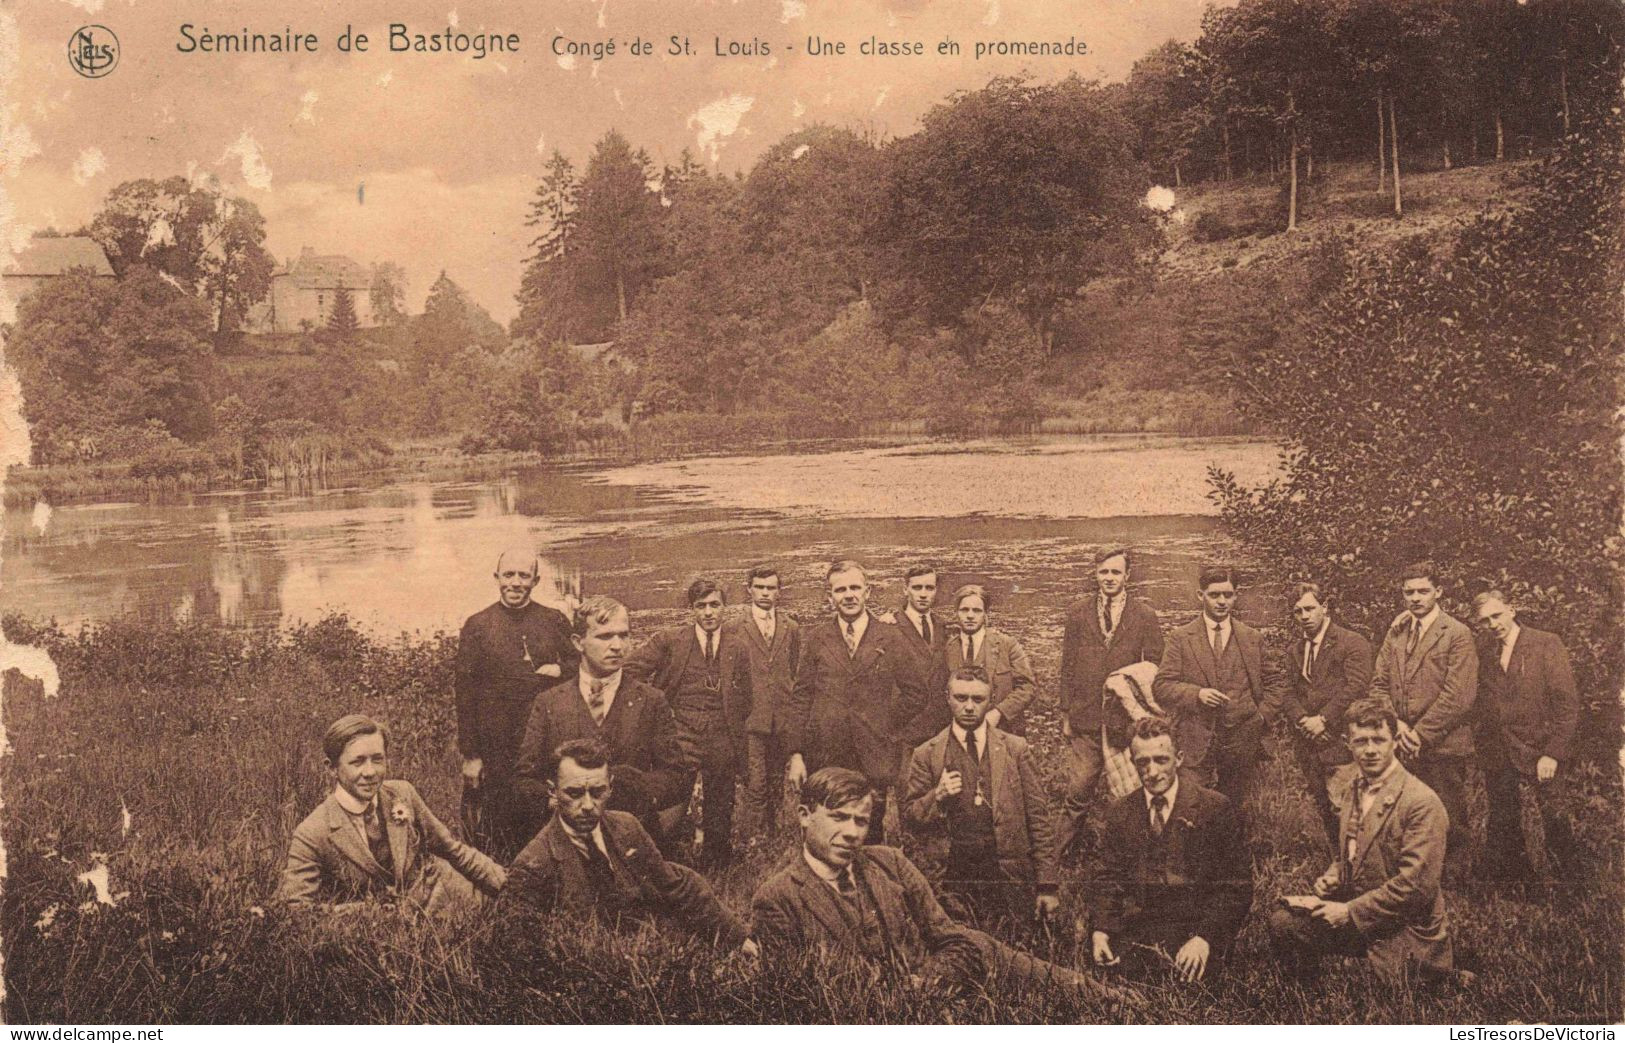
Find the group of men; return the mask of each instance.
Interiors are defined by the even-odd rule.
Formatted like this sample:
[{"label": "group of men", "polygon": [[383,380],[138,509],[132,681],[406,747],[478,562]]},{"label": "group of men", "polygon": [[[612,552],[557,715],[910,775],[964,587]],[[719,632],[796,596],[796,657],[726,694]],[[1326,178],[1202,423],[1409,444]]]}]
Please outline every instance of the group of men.
[{"label": "group of men", "polygon": [[[955,590],[951,622],[937,615],[937,569],[910,567],[900,611],[872,612],[863,566],[838,560],[825,573],[831,617],[804,626],[781,611],[778,570],[758,565],[745,576],[748,610],[729,615],[724,585],[705,577],[687,587],[688,620],[633,646],[629,611],[611,597],[587,597],[567,616],[530,599],[541,573],[534,553],[506,552],[497,563],[498,602],[467,621],[459,644],[456,695],[467,845],[455,841],[406,783],[381,779],[387,733],[345,717],[325,745],[338,786],[296,833],[283,888],[290,901],[313,900],[325,858],[347,860],[336,880],[339,896],[359,894],[367,875],[399,893],[424,883],[409,870],[415,862],[440,864],[439,890],[456,875],[515,909],[671,916],[744,952],[829,945],[911,977],[1051,986],[1128,1002],[1133,996],[994,940],[1058,912],[1060,859],[1099,848],[1077,919],[1096,965],[1168,966],[1185,979],[1203,978],[1228,959],[1254,896],[1244,805],[1258,784],[1269,729],[1286,732],[1333,851],[1311,894],[1287,896],[1269,918],[1270,936],[1291,971],[1312,974],[1318,954],[1365,955],[1381,974],[1448,972],[1454,962],[1441,885],[1446,855],[1466,850],[1465,778],[1475,739],[1491,807],[1482,872],[1499,877],[1531,872],[1519,814],[1519,785],[1533,788],[1543,812],[1550,867],[1573,874],[1578,854],[1558,789],[1579,713],[1566,651],[1556,636],[1521,626],[1505,596],[1489,590],[1473,602],[1484,641],[1440,608],[1440,577],[1424,562],[1399,577],[1405,604],[1379,648],[1331,619],[1329,599],[1314,582],[1294,587],[1295,636],[1284,658],[1266,653],[1263,634],[1235,617],[1236,574],[1208,568],[1198,578],[1200,615],[1165,635],[1152,607],[1129,595],[1130,551],[1110,548],[1094,557],[1095,590],[1067,611],[1058,689],[1069,770],[1064,806],[1055,813],[1022,731],[1038,687],[1021,644],[988,624],[991,596],[977,584]],[[757,890],[749,925],[725,906],[695,867],[715,871],[735,859],[734,837],[755,845],[773,836],[787,784],[794,792],[801,849]],[[910,855],[884,843],[890,806],[909,835]],[[1088,825],[1100,781],[1111,794],[1098,841]],[[687,815],[699,783],[700,845]],[[940,871],[940,898],[912,859]],[[733,822],[743,783],[744,825]]]}]

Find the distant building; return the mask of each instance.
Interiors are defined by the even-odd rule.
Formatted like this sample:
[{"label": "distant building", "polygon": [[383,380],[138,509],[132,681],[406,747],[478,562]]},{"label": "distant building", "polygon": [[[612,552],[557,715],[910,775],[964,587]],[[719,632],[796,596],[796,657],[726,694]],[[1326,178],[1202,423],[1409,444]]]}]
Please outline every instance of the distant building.
[{"label": "distant building", "polygon": [[344,255],[316,255],[309,246],[303,248],[299,257],[288,262],[272,276],[270,291],[262,302],[250,310],[247,327],[251,333],[298,333],[307,322],[312,329],[324,328],[330,316],[335,296],[340,287],[349,289],[360,327],[377,326],[371,310],[370,294],[371,276],[368,269]]},{"label": "distant building", "polygon": [[96,278],[114,279],[114,272],[101,246],[89,236],[34,237],[16,257],[14,266],[0,273],[10,301],[16,302],[42,285],[76,268],[88,269]]}]

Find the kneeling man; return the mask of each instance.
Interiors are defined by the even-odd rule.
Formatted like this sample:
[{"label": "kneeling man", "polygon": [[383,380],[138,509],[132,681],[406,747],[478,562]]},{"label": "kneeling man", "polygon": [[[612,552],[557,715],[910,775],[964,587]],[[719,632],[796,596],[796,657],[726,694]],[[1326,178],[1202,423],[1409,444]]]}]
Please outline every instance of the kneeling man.
[{"label": "kneeling man", "polygon": [[634,814],[606,810],[614,784],[608,747],[594,739],[574,739],[561,744],[551,756],[550,802],[554,814],[514,861],[500,908],[549,912],[559,909],[617,920],[623,915],[648,919],[658,913],[672,917],[699,934],[754,955],[755,947],[743,922],[723,905],[703,878],[686,866],[667,862]]},{"label": "kneeling man", "polygon": [[1077,972],[1042,961],[956,923],[943,910],[922,873],[897,848],[864,844],[875,805],[873,785],[860,771],[829,766],[813,773],[801,786],[798,813],[804,845],[791,862],[761,885],[753,899],[753,934],[766,951],[801,955],[819,946],[841,950],[890,974],[980,989],[1055,987],[1100,1001],[1139,1004],[1138,996],[1109,988]]},{"label": "kneeling man", "polygon": [[1314,972],[1322,954],[1364,956],[1384,979],[1399,979],[1411,963],[1426,971],[1451,971],[1453,952],[1441,887],[1448,822],[1441,798],[1395,759],[1399,723],[1392,708],[1368,698],[1352,705],[1345,713],[1346,736],[1358,773],[1341,802],[1341,837],[1338,857],[1313,885],[1314,896],[1285,896],[1269,922],[1271,941],[1284,968],[1295,973]]},{"label": "kneeling man", "polygon": [[943,890],[964,899],[980,919],[1021,921],[1051,915],[1059,905],[1053,815],[1026,741],[992,726],[987,719],[992,705],[992,684],[982,668],[960,666],[947,681],[947,702],[952,724],[913,751],[903,811],[908,826],[945,848]]},{"label": "kneeling man", "polygon": [[388,734],[383,725],[361,714],[340,717],[328,730],[322,744],[335,785],[333,793],[294,829],[277,898],[291,907],[328,904],[335,908],[371,899],[417,905],[436,915],[476,903],[474,888],[493,896],[504,886],[504,869],[472,846],[458,842],[406,780],[388,780]]},{"label": "kneeling man", "polygon": [[1228,955],[1252,899],[1251,867],[1241,826],[1230,801],[1221,793],[1202,787],[1196,775],[1181,769],[1182,759],[1168,721],[1150,716],[1136,723],[1129,750],[1142,787],[1119,800],[1108,810],[1100,870],[1095,880],[1092,955],[1100,965],[1118,965],[1129,942],[1165,951],[1184,980],[1198,980]]}]

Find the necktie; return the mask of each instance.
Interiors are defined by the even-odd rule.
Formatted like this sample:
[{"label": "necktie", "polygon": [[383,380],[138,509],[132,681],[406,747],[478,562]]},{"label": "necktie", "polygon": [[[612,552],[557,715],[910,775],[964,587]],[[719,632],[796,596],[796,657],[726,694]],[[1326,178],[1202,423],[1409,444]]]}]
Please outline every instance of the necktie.
[{"label": "necktie", "polygon": [[1413,616],[1410,622],[1410,632],[1408,638],[1406,650],[1407,656],[1411,655],[1416,649],[1419,639],[1421,627],[1420,620]]},{"label": "necktie", "polygon": [[590,682],[590,690],[588,706],[596,724],[601,725],[606,715],[605,702],[605,689],[608,682],[599,678]]},{"label": "necktie", "polygon": [[845,625],[845,640],[849,650],[849,654],[855,654],[858,644],[854,621],[848,620]]},{"label": "necktie", "polygon": [[758,623],[760,631],[766,643],[771,644],[774,633],[774,623],[772,615],[770,614],[766,616],[759,618]]},{"label": "necktie", "polygon": [[928,645],[932,642],[933,637],[931,620],[929,614],[922,616],[921,622],[922,630],[922,635]]},{"label": "necktie", "polygon": [[706,636],[704,652],[707,663],[711,663],[714,659],[715,655],[715,631],[707,631]]},{"label": "necktie", "polygon": [[842,896],[850,898],[855,897],[857,890],[851,865],[849,865],[837,876],[837,890]]},{"label": "necktie", "polygon": [[379,817],[376,799],[364,813],[363,819],[369,850],[379,865],[387,871],[393,872],[392,858],[387,833]]},{"label": "necktie", "polygon": [[611,864],[603,852],[589,835],[586,839],[585,852],[589,873],[592,877],[604,884],[613,884],[615,878]]},{"label": "necktie", "polygon": [[1215,658],[1222,656],[1223,648],[1223,634],[1222,623],[1213,623],[1213,629],[1211,645]]},{"label": "necktie", "polygon": [[967,634],[964,639],[964,664],[969,665],[975,663],[975,644],[973,635]]},{"label": "necktie", "polygon": [[1101,616],[1101,627],[1103,636],[1110,640],[1114,627],[1112,613],[1113,597],[1107,597],[1102,601]]},{"label": "necktie", "polygon": [[1310,640],[1305,643],[1303,662],[1303,676],[1305,680],[1310,680],[1312,676],[1314,661],[1315,642]]},{"label": "necktie", "polygon": [[967,731],[965,738],[965,745],[966,751],[972,763],[979,763],[979,754],[977,744],[976,733],[973,731]]},{"label": "necktie", "polygon": [[1156,794],[1151,797],[1151,824],[1154,835],[1161,836],[1165,827],[1166,817],[1167,799],[1164,794]]}]

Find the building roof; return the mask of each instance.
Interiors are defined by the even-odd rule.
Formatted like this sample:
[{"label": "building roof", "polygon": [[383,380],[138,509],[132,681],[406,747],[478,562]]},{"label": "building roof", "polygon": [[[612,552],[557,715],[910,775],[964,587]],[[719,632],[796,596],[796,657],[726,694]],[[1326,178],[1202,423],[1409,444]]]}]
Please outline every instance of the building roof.
[{"label": "building roof", "polygon": [[88,268],[97,276],[113,277],[114,273],[101,246],[93,239],[87,236],[47,237],[36,236],[16,255],[14,265],[3,272],[10,276],[58,276],[73,268]]},{"label": "building roof", "polygon": [[298,258],[289,261],[276,275],[291,277],[296,285],[302,287],[319,288],[343,286],[353,289],[367,289],[371,284],[371,275],[363,266],[344,255],[316,255],[310,247],[305,247]]}]

